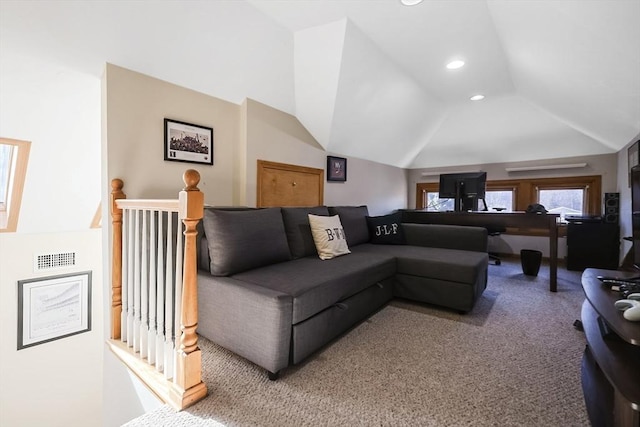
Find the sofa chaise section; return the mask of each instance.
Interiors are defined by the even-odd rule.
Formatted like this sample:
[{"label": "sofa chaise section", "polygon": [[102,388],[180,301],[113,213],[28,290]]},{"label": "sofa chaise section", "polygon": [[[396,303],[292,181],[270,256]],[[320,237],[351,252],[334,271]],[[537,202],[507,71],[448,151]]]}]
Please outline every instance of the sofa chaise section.
[{"label": "sofa chaise section", "polygon": [[384,246],[385,250],[395,256],[397,261],[396,281],[394,288],[394,296],[451,308],[463,313],[470,311],[486,287],[488,276],[488,238],[486,229],[479,227],[402,223],[407,245],[394,245]]}]

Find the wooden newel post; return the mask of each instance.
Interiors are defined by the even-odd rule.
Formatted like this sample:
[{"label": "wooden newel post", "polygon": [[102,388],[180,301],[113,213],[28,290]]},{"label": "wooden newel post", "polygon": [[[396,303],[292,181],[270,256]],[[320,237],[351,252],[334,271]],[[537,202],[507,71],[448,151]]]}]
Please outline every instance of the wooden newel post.
[{"label": "wooden newel post", "polygon": [[179,194],[179,213],[185,226],[184,262],[183,273],[183,286],[181,307],[181,333],[177,358],[176,385],[180,388],[181,399],[184,407],[204,397],[207,392],[205,384],[201,381],[201,352],[197,345],[198,338],[196,332],[198,324],[197,275],[197,268],[196,239],[197,233],[196,226],[203,217],[204,211],[204,195],[197,187],[200,180],[200,175],[196,170],[188,169],[183,175],[183,179],[186,186]]},{"label": "wooden newel post", "polygon": [[119,199],[125,199],[126,197],[122,190],[124,184],[121,179],[113,179],[111,182],[112,191],[110,197],[110,207],[112,219],[113,233],[112,274],[112,283],[111,288],[112,292],[111,313],[111,339],[120,339],[121,335],[122,285],[122,209],[118,209],[116,201]]}]

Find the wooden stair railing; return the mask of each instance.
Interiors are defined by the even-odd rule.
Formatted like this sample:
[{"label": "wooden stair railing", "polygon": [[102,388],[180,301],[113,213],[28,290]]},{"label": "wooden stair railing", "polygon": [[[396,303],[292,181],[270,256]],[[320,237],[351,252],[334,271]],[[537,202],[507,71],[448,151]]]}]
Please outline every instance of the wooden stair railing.
[{"label": "wooden stair railing", "polygon": [[201,353],[196,332],[198,322],[196,226],[204,214],[204,194],[197,188],[200,178],[199,172],[189,169],[183,175],[185,186],[177,200],[128,200],[122,190],[124,183],[119,179],[113,179],[110,204],[113,228],[111,321],[109,347],[161,400],[179,411],[207,396],[207,389],[201,378]]}]

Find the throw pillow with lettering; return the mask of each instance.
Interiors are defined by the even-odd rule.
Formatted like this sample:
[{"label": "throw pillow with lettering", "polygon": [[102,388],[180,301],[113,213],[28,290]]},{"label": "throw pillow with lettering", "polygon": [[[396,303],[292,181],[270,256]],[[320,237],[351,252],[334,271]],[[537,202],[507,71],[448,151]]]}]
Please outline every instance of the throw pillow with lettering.
[{"label": "throw pillow with lettering", "polygon": [[338,215],[332,216],[321,216],[309,214],[309,222],[318,255],[321,259],[326,260],[339,256],[351,253],[348,247],[344,231]]},{"label": "throw pillow with lettering", "polygon": [[371,217],[367,216],[366,218],[371,238],[371,243],[378,244],[404,244],[406,243],[401,222],[401,212],[397,212],[392,214],[381,216]]}]

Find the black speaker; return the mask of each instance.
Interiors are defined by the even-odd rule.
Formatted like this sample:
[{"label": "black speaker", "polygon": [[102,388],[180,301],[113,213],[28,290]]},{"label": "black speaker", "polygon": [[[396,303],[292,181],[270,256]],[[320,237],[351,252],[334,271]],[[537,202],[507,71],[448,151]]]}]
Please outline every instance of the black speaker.
[{"label": "black speaker", "polygon": [[590,222],[569,222],[567,229],[567,261],[566,266],[567,270],[571,270],[580,271],[586,268],[599,268],[611,270],[616,270],[619,265],[619,247],[620,243],[619,234],[619,225],[613,224]]},{"label": "black speaker", "polygon": [[605,193],[604,204],[604,215],[603,215],[605,223],[612,223],[616,224],[619,222],[620,204],[620,197],[619,193]]}]

